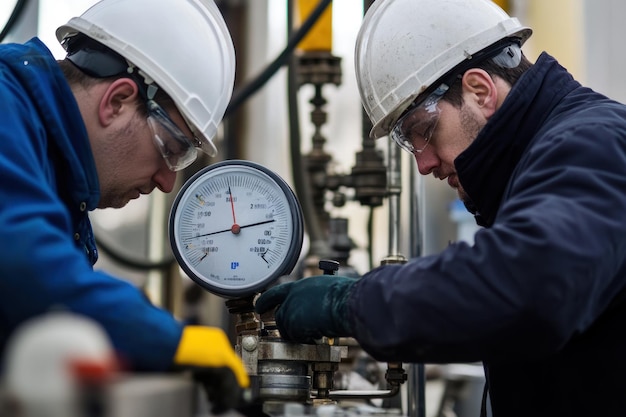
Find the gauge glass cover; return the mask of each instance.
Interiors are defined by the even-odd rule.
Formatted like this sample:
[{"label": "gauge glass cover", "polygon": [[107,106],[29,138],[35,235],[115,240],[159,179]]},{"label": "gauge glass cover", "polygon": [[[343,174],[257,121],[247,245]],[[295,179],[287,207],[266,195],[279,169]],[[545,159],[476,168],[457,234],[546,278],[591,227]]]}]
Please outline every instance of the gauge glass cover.
[{"label": "gauge glass cover", "polygon": [[303,220],[300,206],[292,190],[282,178],[264,166],[249,161],[229,160],[205,167],[187,181],[175,199],[170,216],[170,240],[174,254],[180,266],[191,279],[210,292],[230,298],[249,296],[266,288],[281,276],[289,274],[295,266],[301,251],[303,238]]}]

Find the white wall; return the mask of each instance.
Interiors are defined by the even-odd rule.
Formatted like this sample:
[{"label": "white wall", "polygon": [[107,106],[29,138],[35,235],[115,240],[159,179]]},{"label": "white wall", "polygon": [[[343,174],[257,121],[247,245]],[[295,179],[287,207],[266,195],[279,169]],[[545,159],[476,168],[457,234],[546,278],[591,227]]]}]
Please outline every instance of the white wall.
[{"label": "white wall", "polygon": [[593,88],[619,101],[626,102],[626,56],[624,44],[626,37],[626,2],[622,0],[585,0],[583,6],[583,18],[585,41],[581,49],[581,55],[585,56],[584,63],[586,82]]}]

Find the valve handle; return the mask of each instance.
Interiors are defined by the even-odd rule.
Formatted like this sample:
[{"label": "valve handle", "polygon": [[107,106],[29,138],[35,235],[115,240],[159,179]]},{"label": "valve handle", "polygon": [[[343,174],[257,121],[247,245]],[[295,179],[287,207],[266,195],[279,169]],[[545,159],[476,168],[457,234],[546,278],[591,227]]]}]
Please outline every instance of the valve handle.
[{"label": "valve handle", "polygon": [[332,260],[320,260],[319,263],[319,267],[323,272],[324,275],[335,275],[336,271],[338,271],[340,265],[338,261]]}]

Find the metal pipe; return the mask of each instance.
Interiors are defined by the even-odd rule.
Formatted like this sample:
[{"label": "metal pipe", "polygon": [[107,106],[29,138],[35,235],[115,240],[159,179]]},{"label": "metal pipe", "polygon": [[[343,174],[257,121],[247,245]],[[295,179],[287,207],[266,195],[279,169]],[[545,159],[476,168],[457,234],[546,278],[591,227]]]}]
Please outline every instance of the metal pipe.
[{"label": "metal pipe", "polygon": [[389,206],[388,229],[389,236],[388,245],[388,254],[381,264],[398,263],[403,263],[408,260],[401,254],[399,249],[400,243],[400,225],[401,215],[400,198],[402,190],[401,177],[401,160],[400,149],[392,141],[388,141],[388,184],[387,188],[388,192],[388,202]]},{"label": "metal pipe", "polygon": [[[166,194],[159,192],[154,192],[147,198],[150,198],[147,233],[147,249],[149,262],[157,262],[167,257],[165,249],[168,242],[166,222],[168,218],[168,200]],[[166,309],[173,313],[177,313],[175,304],[176,298],[176,290],[170,286],[175,282],[169,275],[170,270],[158,269],[160,270],[149,270],[145,286],[145,291],[149,298],[155,305]]]},{"label": "metal pipe", "polygon": [[389,158],[388,175],[389,213],[389,255],[400,255],[399,243],[400,239],[400,212],[401,214],[400,199],[402,190],[401,177],[401,160],[400,149],[392,141],[388,141]]},{"label": "metal pipe", "polygon": [[334,390],[329,391],[329,399],[366,399],[387,398],[395,396],[399,392],[400,388],[399,386],[395,386],[388,390]]},{"label": "metal pipe", "polygon": [[[422,364],[410,364],[408,369],[407,392],[407,409],[405,413],[406,417],[425,417],[426,413],[425,404],[425,386],[426,382],[425,373],[425,366]],[[417,188],[418,184],[418,174],[416,170],[416,164],[412,163],[409,168],[410,188],[410,201],[409,224],[410,235],[409,236],[410,251],[409,255],[411,259],[422,255],[423,240],[420,225],[420,220]]]}]

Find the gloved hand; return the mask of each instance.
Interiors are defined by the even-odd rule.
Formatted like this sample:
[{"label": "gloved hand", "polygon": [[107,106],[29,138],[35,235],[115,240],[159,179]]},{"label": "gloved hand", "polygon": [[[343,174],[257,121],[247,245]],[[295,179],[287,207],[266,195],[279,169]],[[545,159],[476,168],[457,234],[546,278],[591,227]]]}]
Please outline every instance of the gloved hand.
[{"label": "gloved hand", "polygon": [[324,336],[331,337],[350,336],[352,331],[347,318],[347,301],[351,290],[358,280],[353,278],[331,275],[320,275],[301,279],[297,281],[281,284],[269,289],[258,298],[255,305],[255,309],[259,315],[279,306],[275,313],[276,324],[283,338],[297,342],[310,343]]},{"label": "gloved hand", "polygon": [[215,327],[197,326],[185,326],[174,358],[174,362],[177,368],[191,370],[196,380],[202,384],[212,406],[211,410],[215,415],[239,406],[242,399],[243,389],[249,386],[249,379],[241,360],[232,347],[229,340],[223,330]]}]

